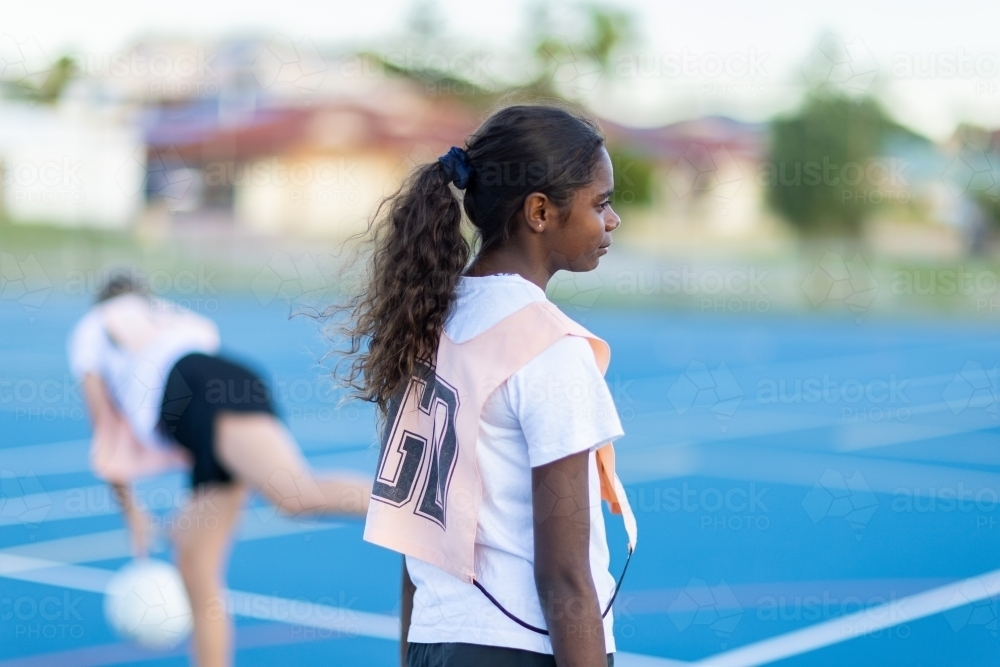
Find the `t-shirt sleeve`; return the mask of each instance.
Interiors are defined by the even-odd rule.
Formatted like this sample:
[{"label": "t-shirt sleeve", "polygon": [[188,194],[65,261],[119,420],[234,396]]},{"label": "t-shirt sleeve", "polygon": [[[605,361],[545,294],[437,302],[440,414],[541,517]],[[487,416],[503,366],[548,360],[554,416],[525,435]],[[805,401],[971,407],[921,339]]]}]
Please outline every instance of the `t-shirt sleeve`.
[{"label": "t-shirt sleeve", "polygon": [[569,335],[562,338],[531,360],[507,380],[507,388],[510,405],[518,418],[526,440],[531,467],[537,467],[579,452],[589,450],[624,435],[610,391],[597,365],[590,343],[584,337]]},{"label": "t-shirt sleeve", "polygon": [[71,333],[68,343],[68,352],[70,371],[78,381],[88,372],[99,373],[102,350],[107,343],[106,334],[101,321],[100,313],[96,310],[92,310],[79,321]]}]

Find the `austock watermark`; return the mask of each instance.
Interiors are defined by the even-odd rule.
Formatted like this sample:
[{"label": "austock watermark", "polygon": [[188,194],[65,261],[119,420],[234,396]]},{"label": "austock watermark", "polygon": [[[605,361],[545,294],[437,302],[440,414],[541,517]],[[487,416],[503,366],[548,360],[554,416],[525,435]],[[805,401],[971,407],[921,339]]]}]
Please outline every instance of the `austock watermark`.
[{"label": "austock watermark", "polygon": [[0,252],[0,301],[13,301],[21,305],[28,315],[29,324],[37,321],[35,316],[51,293],[53,284],[35,256],[31,254],[20,258],[10,253]]},{"label": "austock watermark", "polygon": [[327,266],[311,254],[306,253],[296,258],[286,252],[274,253],[250,283],[250,288],[262,306],[266,306],[279,297],[290,303],[327,301],[328,297],[335,288],[349,282],[351,276],[345,276],[343,272]]},{"label": "austock watermark", "polygon": [[867,526],[879,505],[878,500],[861,471],[856,471],[848,477],[836,470],[827,469],[802,500],[801,505],[813,523],[817,524],[827,519],[843,519],[855,531],[855,539],[860,541]]},{"label": "austock watermark", "polygon": [[998,407],[1000,407],[1000,388],[998,388],[998,370],[996,362],[992,368],[977,361],[968,360],[960,371],[954,375],[945,388],[942,397],[953,415],[959,415],[969,408],[982,409],[995,421],[998,417]]},{"label": "austock watermark", "polygon": [[843,619],[838,627],[843,637],[859,637],[907,639],[911,634],[911,628],[905,623],[912,618],[907,611],[906,601],[899,598],[893,590],[883,595],[836,595],[826,589],[814,594],[764,595],[757,598],[754,604],[756,619],[765,622],[806,622],[813,623]]},{"label": "austock watermark", "polygon": [[[313,378],[240,380],[210,380],[206,385],[204,398],[208,403],[232,405],[273,403],[285,412],[289,418],[297,420],[332,422],[342,421],[355,422],[361,418],[359,406],[343,403],[343,392],[332,375],[324,374]],[[77,421],[88,419],[79,382],[69,374],[45,378],[29,378],[0,375],[0,408],[13,412],[15,420],[49,422],[64,420]],[[148,407],[161,392],[167,378],[155,368],[145,368],[145,372],[130,385],[130,400],[120,408],[130,417]],[[169,396],[163,412],[173,420],[180,418],[194,396],[187,386],[177,396]],[[579,388],[567,387],[571,395],[578,398]],[[553,385],[550,390],[559,393],[562,388]]]},{"label": "austock watermark", "polygon": [[288,92],[296,94],[312,94],[319,90],[327,76],[330,66],[327,60],[312,41],[307,37],[298,38],[282,35],[275,35],[261,50],[251,65],[251,70],[258,84],[262,89],[274,92]]},{"label": "austock watermark", "polygon": [[766,62],[771,54],[767,52],[760,52],[755,48],[725,53],[696,53],[685,47],[678,51],[652,52],[626,52],[615,57],[615,74],[622,78],[711,78],[724,77],[741,78],[745,77],[755,79],[769,77]]},{"label": "austock watermark", "polygon": [[[168,531],[174,528],[186,529],[198,526],[214,529],[219,527],[216,499],[218,491],[209,488],[195,492],[186,487],[155,482],[133,486],[131,498],[134,508],[148,514],[154,526]],[[69,489],[61,494],[62,502],[60,508],[63,514],[70,516],[92,516],[120,512],[121,508],[114,491],[108,484]],[[190,510],[179,514],[169,514],[181,510]]]},{"label": "austock watermark", "polygon": [[64,374],[60,376],[42,379],[10,377],[0,374],[0,407],[7,410],[13,410],[15,421],[40,421],[51,422],[59,420],[82,421],[86,416],[78,383],[70,375]]},{"label": "austock watermark", "polygon": [[202,173],[205,185],[210,187],[227,186],[277,187],[286,189],[292,203],[325,204],[355,204],[361,200],[361,186],[357,173],[360,162],[343,157],[314,160],[289,160],[273,157],[249,163],[232,161],[212,161],[203,166]]},{"label": "austock watermark", "polygon": [[666,513],[696,517],[701,530],[742,531],[765,531],[771,526],[770,511],[765,498],[769,490],[767,486],[758,486],[756,482],[726,487],[712,486],[700,487],[690,482],[684,482],[679,485],[650,486],[644,485],[636,489],[627,489],[626,494],[633,509],[637,514]]},{"label": "austock watermark", "polygon": [[218,290],[215,283],[220,271],[204,265],[172,270],[160,269],[144,270],[134,263],[96,271],[68,270],[63,277],[63,292],[69,296],[86,296],[95,299],[110,279],[127,277],[142,291],[154,296],[164,298],[163,302],[154,302],[154,308],[176,309],[181,308],[204,313],[213,313],[219,310]]},{"label": "austock watermark", "polygon": [[997,489],[990,487],[971,488],[960,482],[954,486],[900,487],[893,490],[889,506],[892,511],[898,514],[942,514],[959,513],[974,517],[976,530],[994,530],[997,525],[997,509],[1000,502],[1000,493]]},{"label": "austock watermark", "polygon": [[724,216],[728,215],[746,177],[744,171],[747,167],[745,163],[724,146],[709,146],[693,141],[686,149],[682,157],[675,162],[667,174],[666,179],[676,197],[682,200],[694,200],[709,197],[717,204],[719,215]]},{"label": "austock watermark", "polygon": [[702,312],[752,313],[764,313],[770,310],[770,293],[765,283],[769,274],[768,270],[751,265],[746,268],[714,269],[693,268],[687,264],[678,268],[618,271],[614,277],[614,292],[622,296],[678,296],[689,297],[696,301]]},{"label": "austock watermark", "polygon": [[992,313],[1000,310],[1000,297],[996,296],[1000,288],[1000,277],[992,270],[967,270],[963,264],[955,268],[898,270],[892,273],[889,288],[890,294],[894,296],[915,296],[919,297],[938,296],[958,296],[975,299],[975,308],[977,313]]},{"label": "austock watermark", "polygon": [[533,405],[542,406],[564,413],[568,419],[607,420],[616,409],[621,420],[628,421],[635,417],[634,399],[630,393],[630,387],[635,380],[625,380],[617,373],[610,377],[590,378],[579,376],[572,377],[554,373],[548,373],[544,375],[537,375],[518,385],[518,389],[524,392],[524,399]]},{"label": "austock watermark", "polygon": [[950,193],[955,196],[972,195],[986,196],[995,200],[1000,194],[1000,151],[997,147],[989,148],[987,139],[982,138],[977,141],[969,141],[962,145],[960,149],[941,175]]},{"label": "austock watermark", "polygon": [[67,639],[80,639],[85,636],[87,624],[81,611],[83,596],[67,590],[59,594],[6,596],[0,597],[0,625],[8,639],[19,641]]},{"label": "austock watermark", "polygon": [[52,500],[32,470],[21,476],[10,470],[0,469],[0,522],[20,524],[29,528],[36,527],[45,520],[54,505]]},{"label": "austock watermark", "polygon": [[974,80],[976,95],[996,95],[1000,90],[1000,86],[995,80],[1000,74],[1000,54],[993,52],[968,52],[963,46],[952,50],[937,52],[897,52],[891,56],[888,70],[892,78],[899,80],[915,79],[920,80],[930,80],[965,79]]},{"label": "austock watermark", "polygon": [[[300,378],[293,380],[273,380],[264,378],[236,380],[211,379],[206,383],[204,399],[207,403],[231,406],[246,405],[265,405],[271,403],[283,410],[289,418],[297,420],[328,422],[342,421],[353,422],[360,420],[361,414],[357,405],[343,404],[343,394],[332,375],[321,375],[312,379]],[[189,389],[186,393],[171,397],[170,405],[163,412],[173,420],[180,418],[194,396]]]},{"label": "austock watermark", "polygon": [[[205,265],[168,270],[164,269],[144,270],[134,263],[98,270],[71,269],[62,273],[52,272],[62,293],[68,296],[96,298],[112,277],[127,276],[141,289],[149,294],[169,300],[168,304],[157,303],[156,307],[182,308],[204,313],[213,313],[219,310],[218,289],[215,283],[220,271]],[[21,304],[29,314],[29,320],[34,322],[34,316],[44,304],[56,285],[33,253],[21,258],[9,253],[0,253],[0,300],[14,301]]]},{"label": "austock watermark", "polygon": [[363,621],[360,613],[354,608],[359,598],[342,590],[333,595],[325,595],[314,598],[299,598],[289,599],[253,594],[232,594],[209,601],[207,614],[210,619],[217,619],[235,615],[281,623],[291,626],[293,636],[304,638],[353,638],[361,635]]},{"label": "austock watermark", "polygon": [[671,384],[666,397],[678,415],[684,415],[690,411],[706,410],[713,414],[719,423],[720,431],[726,432],[730,421],[746,395],[742,387],[725,363],[721,362],[713,369],[703,362],[691,361],[685,371]]},{"label": "austock watermark", "polygon": [[221,77],[216,62],[220,54],[199,44],[182,42],[144,42],[129,50],[104,52],[88,51],[70,52],[70,56],[81,75],[97,79],[116,79],[139,83],[146,93],[156,96],[177,97],[188,97],[219,94]]},{"label": "austock watermark", "polygon": [[704,580],[697,578],[691,578],[686,586],[668,607],[667,614],[679,634],[700,626],[710,631],[720,640],[721,645],[724,649],[744,615],[744,607],[724,579],[720,579],[716,585],[710,585]]},{"label": "austock watermark", "polygon": [[766,65],[771,54],[752,47],[744,50],[721,53],[714,52],[698,53],[685,47],[678,51],[625,52],[615,57],[613,65],[614,76],[623,80],[688,80],[697,81],[699,94],[765,95],[771,92],[770,75]]},{"label": "austock watermark", "polygon": [[760,405],[821,405],[840,406],[840,417],[843,422],[854,423],[910,420],[911,414],[910,401],[905,392],[911,379],[898,377],[894,372],[884,377],[839,379],[826,373],[821,376],[798,378],[762,378],[756,383],[755,400]]},{"label": "austock watermark", "polygon": [[841,202],[868,203],[878,204],[895,202],[906,205],[911,199],[910,182],[906,174],[911,165],[906,161],[896,157],[883,158],[875,157],[863,162],[849,161],[842,164],[832,162],[828,156],[823,156],[821,160],[798,162],[781,162],[763,161],[757,166],[756,181],[760,187],[813,187],[821,185],[841,188],[840,196]]},{"label": "austock watermark", "polygon": [[5,81],[19,82],[32,81],[40,84],[52,69],[52,63],[45,53],[36,37],[3,33],[0,37],[0,73]]},{"label": "austock watermark", "polygon": [[669,605],[667,613],[676,630],[680,633],[699,630],[709,631],[721,640],[721,648],[725,647],[745,615],[750,612],[757,621],[768,623],[843,621],[838,625],[843,637],[865,637],[904,639],[910,636],[911,630],[906,624],[910,619],[905,598],[898,597],[895,591],[872,595],[846,594],[826,589],[813,592],[796,590],[785,593],[786,585],[776,585],[774,594],[752,593],[739,587],[733,588],[722,578],[712,586],[704,579],[695,577],[690,580]]},{"label": "austock watermark", "polygon": [[814,308],[826,303],[846,305],[856,316],[856,321],[861,322],[863,312],[867,310],[873,301],[879,288],[879,284],[869,266],[859,254],[847,261],[838,253],[828,252],[806,277],[802,284],[803,291]]},{"label": "austock watermark", "polygon": [[84,162],[70,155],[65,155],[60,157],[47,156],[43,158],[17,160],[12,162],[4,160],[0,172],[4,195],[13,202],[21,204],[79,204],[84,201],[86,189],[84,174],[86,167]]},{"label": "austock watermark", "polygon": [[808,85],[814,89],[818,89],[834,86],[856,95],[865,94],[879,75],[879,64],[861,36],[853,36],[849,42],[834,34],[826,34],[807,57],[802,66],[801,71]]},{"label": "austock watermark", "polygon": [[840,377],[830,373],[794,377],[759,377],[750,384],[746,379],[741,383],[723,361],[714,366],[698,361],[691,361],[685,371],[670,385],[666,397],[679,416],[702,409],[715,414],[723,431],[743,402],[747,401],[765,408],[784,405],[830,407],[830,413],[845,423],[857,423],[910,420],[912,410],[907,392],[911,378],[902,378],[893,373],[884,376]]},{"label": "austock watermark", "polygon": [[[952,598],[953,607],[942,613],[949,626],[955,632],[965,632],[986,631],[995,639],[998,635],[998,622],[1000,622],[1000,596],[996,591],[996,582],[988,582],[980,578],[963,582]],[[988,588],[988,583],[993,584]]]}]

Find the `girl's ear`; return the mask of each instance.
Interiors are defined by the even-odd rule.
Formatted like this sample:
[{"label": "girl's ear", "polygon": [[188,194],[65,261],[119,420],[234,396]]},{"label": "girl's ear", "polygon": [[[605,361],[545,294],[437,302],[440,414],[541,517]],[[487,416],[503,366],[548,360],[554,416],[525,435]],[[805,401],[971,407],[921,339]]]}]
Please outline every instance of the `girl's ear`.
[{"label": "girl's ear", "polygon": [[555,209],[550,199],[545,194],[536,192],[529,195],[526,199],[523,208],[523,213],[528,226],[535,232],[543,232],[548,227],[554,223]]}]

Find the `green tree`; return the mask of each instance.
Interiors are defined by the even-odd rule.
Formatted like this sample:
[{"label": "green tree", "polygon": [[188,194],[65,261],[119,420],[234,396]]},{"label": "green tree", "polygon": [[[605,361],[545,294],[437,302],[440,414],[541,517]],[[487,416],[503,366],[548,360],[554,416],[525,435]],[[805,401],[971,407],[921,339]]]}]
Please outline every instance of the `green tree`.
[{"label": "green tree", "polygon": [[856,234],[875,208],[868,194],[876,186],[868,178],[870,161],[879,156],[884,141],[892,132],[905,131],[892,121],[876,101],[868,97],[856,98],[830,88],[822,88],[809,95],[795,114],[773,120],[771,127],[771,145],[769,159],[761,167],[759,178],[765,186],[769,205],[799,230],[808,233],[837,233]]},{"label": "green tree", "polygon": [[652,201],[654,174],[655,165],[648,157],[626,147],[609,144],[608,149],[614,172],[614,186],[615,190],[613,201],[614,206],[648,206]]},{"label": "green tree", "polygon": [[30,100],[47,104],[54,104],[59,98],[66,86],[78,72],[76,64],[69,56],[63,56],[53,65],[39,85],[27,79],[5,83],[12,97]]},{"label": "green tree", "polygon": [[[959,143],[962,153],[971,153],[970,157],[959,156],[952,165],[958,173],[952,176],[950,168],[945,174],[946,178],[951,176],[951,185],[958,188],[976,204],[990,226],[1000,230],[1000,144],[990,131],[982,127],[962,122],[956,129],[955,137]],[[976,173],[968,173],[974,169]]]},{"label": "green tree", "polygon": [[[576,78],[608,76],[612,69],[612,56],[617,47],[632,36],[634,23],[631,15],[623,11],[595,4],[583,5],[578,8],[585,27],[581,34],[568,39],[557,33],[547,5],[543,3],[534,6],[528,18],[534,35],[534,45],[532,53],[536,73],[531,81],[524,87],[525,91],[541,96],[561,98],[576,96],[560,84],[560,80],[569,79],[571,85]],[[569,71],[560,72],[561,68]]]}]

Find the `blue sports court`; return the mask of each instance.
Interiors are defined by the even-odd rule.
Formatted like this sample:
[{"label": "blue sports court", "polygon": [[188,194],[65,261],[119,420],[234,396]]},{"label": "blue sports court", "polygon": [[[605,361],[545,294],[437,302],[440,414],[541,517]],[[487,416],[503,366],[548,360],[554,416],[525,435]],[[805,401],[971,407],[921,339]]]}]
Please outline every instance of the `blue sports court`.
[{"label": "blue sports court", "polygon": [[[581,309],[565,309],[613,347],[607,378],[627,434],[618,445],[618,467],[639,521],[639,544],[615,607],[620,667],[790,665],[989,665],[997,659],[1000,524],[997,368],[1000,346],[989,323],[919,319],[884,321],[852,313],[758,318],[670,311]],[[111,573],[130,558],[126,532],[110,492],[87,469],[89,425],[65,358],[66,334],[90,302],[53,294],[37,308],[0,299],[0,475],[0,667],[187,664],[186,645],[166,654],[146,651],[117,639],[104,620],[101,592]],[[246,510],[231,558],[229,603],[237,618],[237,664],[392,664],[396,659],[400,556],[363,542],[361,521],[291,521],[256,499]],[[374,465],[373,412],[366,406],[337,407],[320,363],[326,347],[313,320],[288,317],[288,303],[247,296],[219,296],[202,310],[220,325],[226,352],[254,363],[272,382],[280,410],[314,467],[372,471]],[[180,474],[144,481],[139,494],[169,527],[170,513],[183,501],[184,482]],[[624,561],[626,537],[617,518],[607,519],[616,577]]]}]

